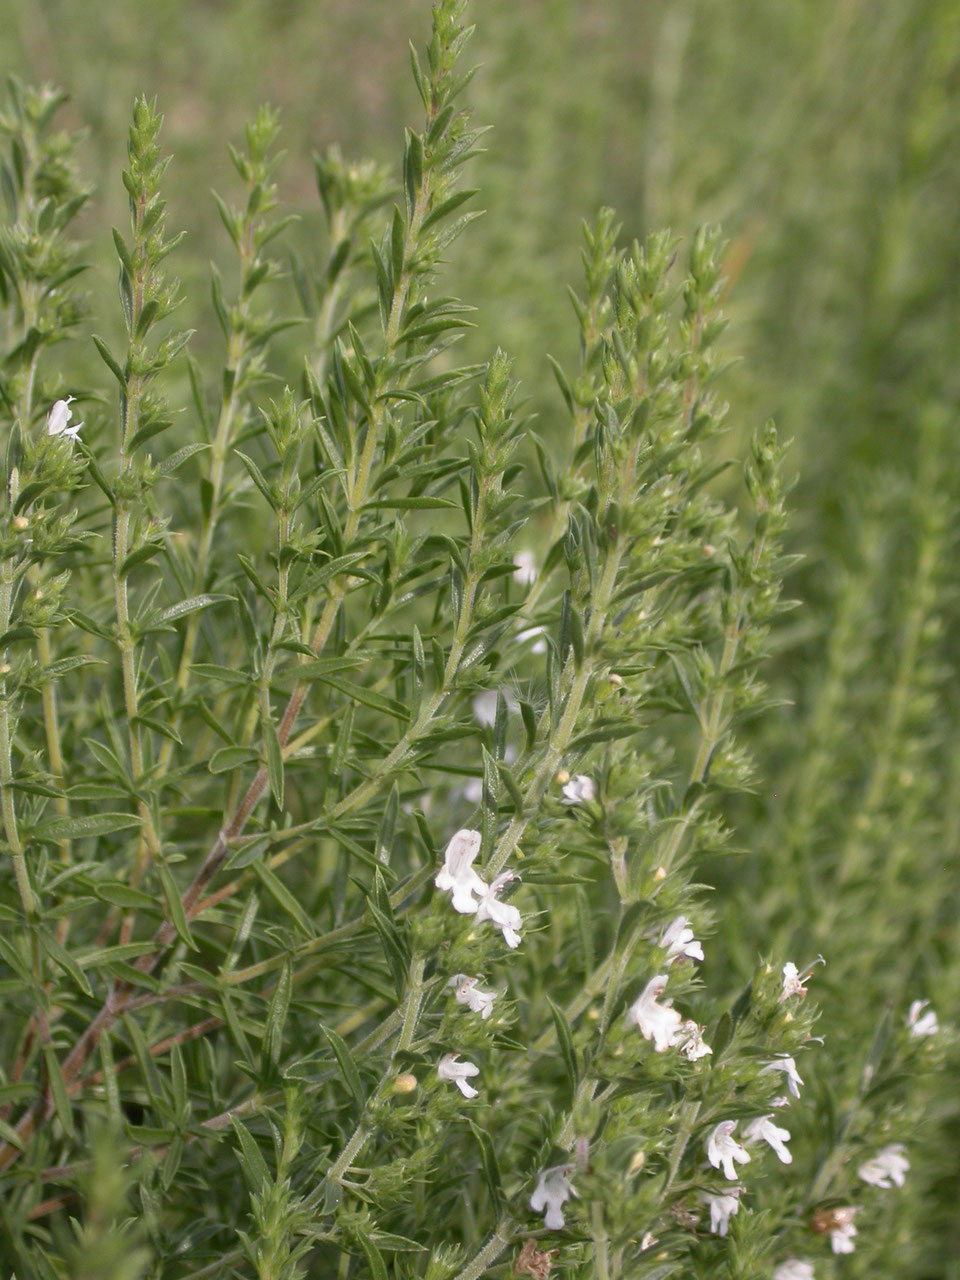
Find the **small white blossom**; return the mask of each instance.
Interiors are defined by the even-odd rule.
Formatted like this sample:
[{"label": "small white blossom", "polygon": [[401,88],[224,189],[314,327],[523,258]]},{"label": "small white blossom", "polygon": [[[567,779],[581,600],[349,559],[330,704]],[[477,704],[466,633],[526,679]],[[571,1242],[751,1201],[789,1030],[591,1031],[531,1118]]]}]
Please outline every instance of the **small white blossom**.
[{"label": "small white blossom", "polygon": [[685,916],[678,916],[666,927],[659,941],[659,945],[667,949],[666,961],[670,963],[679,958],[684,957],[703,961],[704,955],[701,943],[695,938],[693,930],[689,926],[689,922]]},{"label": "small white blossom", "polygon": [[562,1208],[565,1201],[576,1194],[568,1179],[568,1175],[573,1169],[573,1164],[566,1164],[545,1169],[539,1176],[537,1185],[530,1199],[530,1207],[537,1213],[544,1212],[544,1225],[550,1230],[559,1230],[566,1224]]},{"label": "small white blossom", "polygon": [[854,1207],[849,1210],[850,1216],[849,1220],[840,1223],[830,1231],[829,1236],[832,1250],[834,1254],[848,1254],[854,1251],[853,1237],[857,1236],[857,1229],[852,1221],[852,1216],[858,1209]]},{"label": "small white blossom", "polygon": [[930,1001],[925,1000],[917,1000],[912,1003],[909,1010],[907,1022],[910,1034],[913,1038],[921,1038],[936,1035],[940,1029],[936,1013],[933,1009],[925,1010]]},{"label": "small white blossom", "polygon": [[911,1165],[903,1153],[905,1149],[903,1144],[892,1144],[880,1150],[874,1157],[860,1165],[857,1172],[860,1179],[870,1184],[883,1188],[889,1188],[894,1185],[900,1187],[904,1186],[905,1176]]},{"label": "small white blossom", "polygon": [[656,1053],[663,1052],[678,1043],[682,1019],[680,1014],[672,1008],[672,1000],[667,1000],[660,1004],[656,1003],[667,987],[667,975],[657,975],[649,981],[644,990],[627,1012],[626,1021],[636,1025],[645,1039],[653,1041]]},{"label": "small white blossom", "polygon": [[781,1002],[793,996],[804,996],[807,992],[795,963],[787,962],[782,969],[783,979],[783,988],[780,998]]},{"label": "small white blossom", "polygon": [[739,1209],[739,1197],[743,1194],[744,1187],[736,1186],[720,1194],[704,1193],[703,1199],[709,1208],[710,1214],[710,1231],[724,1238],[728,1232],[730,1217],[736,1215]]},{"label": "small white blossom", "polygon": [[482,1019],[486,1020],[491,1014],[494,1002],[497,997],[497,992],[482,990],[478,985],[480,979],[462,974],[458,974],[449,980],[448,985],[454,987],[454,994],[456,1001],[460,1004],[465,1004],[474,1012],[480,1013]]},{"label": "small white blossom", "polygon": [[774,1270],[772,1280],[814,1280],[814,1268],[812,1263],[804,1260],[788,1259]]},{"label": "small white blossom", "polygon": [[751,1157],[744,1147],[732,1137],[737,1122],[728,1120],[719,1123],[712,1131],[706,1142],[707,1159],[714,1168],[722,1168],[725,1177],[732,1182],[737,1178],[735,1163],[745,1164],[751,1161]]},{"label": "small white blossom", "polygon": [[469,1061],[460,1061],[458,1054],[451,1053],[443,1056],[438,1064],[437,1071],[438,1077],[442,1080],[455,1083],[462,1095],[469,1099],[477,1096],[478,1091],[468,1083],[468,1079],[479,1075],[479,1067]]},{"label": "small white blossom", "polygon": [[803,1083],[798,1073],[795,1061],[792,1057],[783,1055],[762,1068],[761,1074],[770,1071],[782,1071],[786,1075],[788,1091],[797,1099],[800,1095],[799,1090]]},{"label": "small white blossom", "polygon": [[515,554],[513,576],[516,582],[522,586],[530,586],[536,581],[538,574],[538,566],[536,557],[531,550],[521,550]]},{"label": "small white blossom", "polygon": [[434,882],[437,888],[451,893],[451,901],[455,910],[462,914],[475,914],[478,909],[478,898],[487,893],[487,884],[473,869],[472,865],[479,852],[481,841],[481,832],[469,829],[461,829],[454,834],[445,851],[443,868],[438,872]]},{"label": "small white blossom", "polygon": [[703,1041],[702,1034],[704,1028],[700,1026],[693,1020],[688,1020],[683,1022],[679,1030],[677,1043],[682,1054],[690,1061],[695,1061],[705,1056],[712,1054],[712,1048]]},{"label": "small white blossom", "polygon": [[785,1095],[779,1095],[770,1100],[770,1105],[775,1108],[782,1108],[788,1106],[790,1103],[790,1098]]},{"label": "small white blossom", "polygon": [[658,1243],[658,1239],[652,1232],[648,1231],[643,1236],[640,1243],[641,1252],[646,1251]]},{"label": "small white blossom", "polygon": [[562,788],[564,804],[569,805],[585,804],[593,802],[596,797],[596,788],[594,780],[587,775],[576,775],[567,782]]},{"label": "small white blossom", "polygon": [[787,1164],[792,1163],[792,1155],[785,1145],[790,1139],[790,1132],[773,1124],[771,1115],[767,1114],[751,1122],[744,1130],[744,1139],[748,1142],[765,1140],[775,1152],[782,1163]]},{"label": "small white blossom", "polygon": [[490,920],[502,933],[504,940],[509,948],[514,949],[520,945],[521,939],[519,931],[523,923],[521,912],[512,904],[501,902],[498,895],[506,884],[516,877],[511,871],[505,871],[496,877],[488,887],[485,886],[477,908],[477,921]]},{"label": "small white blossom", "polygon": [[46,428],[48,436],[57,436],[64,435],[72,439],[76,439],[80,430],[84,424],[82,422],[74,425],[68,425],[72,416],[72,411],[69,406],[75,398],[69,395],[67,398],[57,400],[49,411],[46,424]]},{"label": "small white blossom", "polygon": [[819,955],[816,960],[803,971],[799,971],[793,962],[787,962],[782,969],[783,987],[779,998],[781,1002],[793,996],[805,997],[807,989],[804,983],[808,981],[814,968],[818,964],[825,964],[823,957]]}]

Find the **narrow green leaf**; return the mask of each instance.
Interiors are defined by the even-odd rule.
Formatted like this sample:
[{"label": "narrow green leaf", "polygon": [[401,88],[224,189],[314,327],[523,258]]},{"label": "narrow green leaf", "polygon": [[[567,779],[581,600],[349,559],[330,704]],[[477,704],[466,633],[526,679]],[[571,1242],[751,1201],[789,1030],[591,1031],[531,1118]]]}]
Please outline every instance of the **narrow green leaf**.
[{"label": "narrow green leaf", "polygon": [[397,927],[394,921],[386,916],[372,901],[368,900],[367,907],[376,931],[380,939],[398,998],[402,996],[405,989],[409,964],[409,954],[403,944]]},{"label": "narrow green leaf", "polygon": [[355,1232],[359,1244],[365,1255],[370,1271],[372,1280],[388,1280],[388,1272],[381,1252],[370,1236],[361,1228],[357,1225]]},{"label": "narrow green leaf", "polygon": [[40,927],[38,931],[38,937],[44,949],[56,965],[67,973],[86,995],[92,997],[93,993],[89,982],[76,960],[62,945],[53,934]]},{"label": "narrow green leaf", "polygon": [[158,861],[155,865],[167,906],[169,918],[181,940],[192,950],[198,950],[197,945],[192,936],[180,894],[170,869],[165,862]]},{"label": "narrow green leaf", "polygon": [[282,751],[275,726],[271,720],[264,720],[264,738],[265,760],[272,795],[278,808],[283,808],[284,788],[284,765]]},{"label": "narrow green leaf", "polygon": [[171,474],[193,455],[209,448],[209,444],[201,443],[195,443],[183,447],[157,465],[157,479]]},{"label": "narrow green leaf", "polygon": [[292,990],[292,971],[289,962],[284,964],[280,976],[268,1007],[262,1049],[263,1056],[266,1061],[275,1064],[279,1061],[282,1048],[283,1032],[289,1008]]},{"label": "narrow green leaf", "polygon": [[395,702],[351,681],[333,676],[317,676],[319,681],[332,687],[342,693],[354,702],[358,702],[374,710],[380,711],[400,720],[406,721],[407,715],[406,710]]},{"label": "narrow green leaf", "polygon": [[157,617],[158,621],[164,623],[174,621],[182,617],[230,599],[231,597],[222,593],[200,595],[186,599],[162,611]]},{"label": "narrow green leaf", "polygon": [[344,1040],[332,1029],[320,1022],[320,1028],[330,1045],[335,1056],[345,1083],[350,1093],[360,1106],[364,1101],[364,1094],[361,1079],[354,1060]]},{"label": "narrow green leaf", "polygon": [[133,569],[160,554],[164,550],[163,543],[147,543],[128,554],[122,563],[119,570],[119,576],[121,580],[125,579]]},{"label": "narrow green leaf", "polygon": [[313,925],[300,903],[286,887],[275,873],[261,861],[252,863],[254,872],[272,898],[295,922],[304,934],[309,937],[314,935]]},{"label": "narrow green leaf", "polygon": [[47,1081],[56,1114],[66,1134],[72,1138],[74,1134],[72,1110],[67,1090],[55,1048],[50,1042],[42,1046]]},{"label": "narrow green leaf", "polygon": [[546,997],[552,1014],[560,1048],[572,1093],[576,1090],[578,1074],[576,1055],[571,1031],[565,1015],[549,996]]},{"label": "narrow green leaf", "polygon": [[394,782],[384,808],[377,839],[376,850],[377,860],[383,863],[389,863],[391,855],[399,809],[399,790],[398,783]]},{"label": "narrow green leaf", "polygon": [[502,1180],[494,1146],[490,1134],[467,1116],[467,1121],[480,1150],[481,1160],[484,1176],[494,1207],[495,1213],[499,1213],[503,1198]]},{"label": "narrow green leaf", "polygon": [[111,353],[106,343],[96,335],[92,335],[94,343],[103,361],[114,375],[123,390],[126,391],[127,379],[123,371]]},{"label": "narrow green leaf", "polygon": [[272,1178],[265,1160],[255,1140],[243,1124],[235,1117],[231,1115],[230,1120],[240,1146],[238,1158],[243,1174],[252,1192],[258,1193],[272,1184]]},{"label": "narrow green leaf", "polygon": [[17,1133],[15,1129],[6,1122],[0,1119],[0,1136],[7,1144],[12,1146],[21,1151],[26,1150],[23,1141]]},{"label": "narrow green leaf", "polygon": [[190,1107],[187,1084],[187,1077],[180,1044],[175,1041],[170,1049],[171,1082],[174,1104],[179,1124],[184,1124],[189,1116]]},{"label": "narrow green leaf", "polygon": [[38,825],[33,834],[36,839],[48,842],[58,842],[65,839],[77,839],[86,837],[99,836],[130,828],[140,827],[142,821],[138,815],[119,813],[104,813],[104,814],[52,819]]}]

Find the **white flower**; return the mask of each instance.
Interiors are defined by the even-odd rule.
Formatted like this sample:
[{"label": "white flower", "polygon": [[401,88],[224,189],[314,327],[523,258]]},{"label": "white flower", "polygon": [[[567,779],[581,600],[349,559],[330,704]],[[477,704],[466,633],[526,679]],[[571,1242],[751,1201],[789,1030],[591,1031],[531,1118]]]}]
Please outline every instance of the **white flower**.
[{"label": "white flower", "polygon": [[665,991],[668,979],[666,975],[658,975],[649,981],[644,990],[628,1011],[626,1017],[627,1022],[636,1024],[645,1039],[653,1040],[655,1051],[659,1053],[678,1043],[682,1019],[680,1014],[672,1008],[672,999],[658,1005],[657,1000]]},{"label": "white flower", "polygon": [[500,901],[498,895],[506,884],[516,877],[510,870],[503,872],[492,881],[489,887],[485,886],[477,908],[477,921],[490,920],[502,933],[507,946],[513,949],[520,945],[521,937],[519,932],[523,923],[521,913],[515,906]]},{"label": "white flower", "polygon": [[458,1054],[451,1053],[443,1056],[438,1064],[437,1071],[438,1076],[441,1080],[453,1082],[465,1098],[477,1097],[478,1091],[468,1083],[468,1078],[479,1075],[479,1069],[474,1063],[467,1061],[460,1061]]},{"label": "white flower", "polygon": [[793,996],[805,997],[807,989],[804,983],[809,980],[811,974],[816,964],[826,963],[821,955],[803,971],[799,971],[793,962],[787,962],[782,969],[783,987],[779,998],[781,1002]]},{"label": "white flower", "polygon": [[737,1177],[734,1162],[744,1164],[750,1162],[751,1157],[744,1147],[731,1136],[738,1122],[727,1120],[719,1123],[713,1130],[708,1138],[706,1145],[707,1158],[714,1168],[723,1168],[724,1176],[731,1181],[735,1181]]},{"label": "white flower", "polygon": [[772,1123],[771,1115],[767,1114],[751,1122],[744,1130],[744,1139],[748,1142],[763,1140],[767,1142],[776,1153],[780,1161],[785,1164],[792,1163],[792,1155],[785,1145],[790,1139],[790,1134],[788,1130],[781,1128]]},{"label": "white flower", "polygon": [[705,1056],[712,1054],[712,1048],[705,1043],[702,1038],[702,1033],[704,1029],[691,1019],[683,1022],[679,1030],[677,1043],[682,1054],[690,1061],[695,1061]]},{"label": "white flower", "polygon": [[522,586],[530,586],[536,581],[538,574],[538,567],[536,558],[531,550],[521,550],[514,555],[514,567],[513,578]]},{"label": "white flower", "polygon": [[480,979],[462,974],[456,974],[447,984],[455,988],[454,993],[455,998],[458,1003],[468,1005],[471,1011],[480,1013],[482,1019],[486,1020],[491,1014],[494,1002],[497,997],[497,991],[484,991],[478,985]]},{"label": "white flower", "polygon": [[772,1280],[814,1280],[814,1269],[812,1263],[804,1260],[788,1259],[774,1270]]},{"label": "white flower", "polygon": [[[853,1237],[857,1236],[857,1230],[852,1221],[853,1215],[858,1211],[858,1207],[851,1207],[842,1212],[846,1215],[850,1215],[843,1221],[839,1221],[829,1234],[831,1247],[834,1254],[848,1254],[854,1251]],[[839,1217],[841,1211],[837,1210],[835,1216]]]},{"label": "white flower", "polygon": [[563,803],[567,805],[573,805],[591,803],[596,799],[596,787],[593,779],[587,775],[576,775],[563,786]]},{"label": "white flower", "polygon": [[904,1185],[905,1175],[911,1166],[903,1153],[905,1149],[903,1144],[892,1144],[880,1150],[874,1157],[860,1165],[857,1172],[860,1179],[872,1185],[888,1189],[893,1185],[900,1187]]},{"label": "white flower", "polygon": [[678,916],[666,927],[659,941],[659,945],[667,949],[666,961],[670,963],[682,956],[702,961],[704,957],[702,946],[696,938],[685,916]]},{"label": "white flower", "polygon": [[804,996],[807,992],[795,963],[787,962],[782,969],[783,979],[783,988],[780,998],[780,1002],[792,996]]},{"label": "white flower", "polygon": [[451,892],[451,901],[455,910],[462,914],[474,914],[478,909],[478,903],[476,899],[487,892],[487,884],[473,869],[472,865],[480,849],[481,835],[477,830],[461,829],[454,834],[445,851],[443,868],[438,872],[434,882],[438,889]]},{"label": "white flower", "polygon": [[737,1214],[739,1207],[739,1197],[743,1194],[744,1187],[736,1186],[720,1194],[704,1193],[703,1200],[708,1205],[710,1212],[710,1231],[722,1237],[727,1236],[730,1217]]},{"label": "white flower", "polygon": [[652,1232],[648,1231],[643,1235],[640,1244],[641,1253],[651,1248],[658,1243],[658,1239]]},{"label": "white flower", "polygon": [[72,426],[68,425],[72,415],[72,411],[69,406],[75,398],[69,395],[66,399],[60,399],[55,402],[48,414],[46,426],[48,436],[57,436],[64,435],[75,440],[84,423],[78,423]]},{"label": "white flower", "polygon": [[537,1213],[544,1212],[544,1225],[550,1230],[559,1230],[566,1224],[562,1208],[565,1201],[576,1194],[568,1179],[568,1174],[574,1169],[572,1163],[549,1168],[540,1173],[536,1187],[530,1199],[530,1207]]},{"label": "white flower", "polygon": [[940,1029],[936,1013],[931,1009],[923,1013],[930,1001],[918,1000],[912,1003],[909,1010],[907,1022],[910,1034],[913,1038],[921,1038],[936,1035]]},{"label": "white flower", "polygon": [[790,1093],[795,1097],[800,1097],[799,1090],[803,1083],[798,1073],[795,1061],[792,1057],[784,1055],[779,1057],[762,1068],[761,1074],[770,1071],[783,1071],[787,1078],[787,1086]]}]

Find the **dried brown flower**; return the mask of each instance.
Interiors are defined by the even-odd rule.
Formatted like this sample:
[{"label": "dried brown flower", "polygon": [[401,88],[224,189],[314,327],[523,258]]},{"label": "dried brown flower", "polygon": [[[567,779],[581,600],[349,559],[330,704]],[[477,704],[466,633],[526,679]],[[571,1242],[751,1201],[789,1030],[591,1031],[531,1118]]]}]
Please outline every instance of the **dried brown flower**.
[{"label": "dried brown flower", "polygon": [[536,1241],[528,1237],[514,1263],[514,1274],[530,1276],[537,1280],[543,1280],[550,1275],[553,1264],[553,1259],[558,1250],[541,1251],[536,1246]]}]

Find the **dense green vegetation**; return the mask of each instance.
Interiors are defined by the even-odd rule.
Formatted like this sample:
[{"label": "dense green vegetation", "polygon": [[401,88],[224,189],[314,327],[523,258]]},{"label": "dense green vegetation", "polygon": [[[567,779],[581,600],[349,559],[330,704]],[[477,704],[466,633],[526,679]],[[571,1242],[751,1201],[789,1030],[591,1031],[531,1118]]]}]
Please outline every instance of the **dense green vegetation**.
[{"label": "dense green vegetation", "polygon": [[[561,1276],[769,1275],[791,1257],[823,1276],[957,1277],[960,1138],[955,1023],[960,993],[960,749],[956,588],[960,294],[960,2],[950,1],[477,0],[470,46],[453,71],[457,4],[441,5],[433,94],[417,94],[406,41],[429,39],[424,1],[147,4],[107,13],[72,0],[1,3],[4,69],[17,76],[3,113],[1,422],[8,471],[2,549],[4,863],[2,873],[0,1088],[3,1277],[257,1275],[503,1277],[531,1238]],[[789,1169],[755,1149],[743,1205],[721,1240],[701,1199],[723,1180],[702,1161],[714,1125],[772,1112],[770,1059],[795,1053],[806,1088],[785,1115],[795,1157]],[[487,880],[519,849],[524,940],[515,952],[492,927],[471,931],[429,886],[457,827],[478,828]],[[665,967],[681,1011],[703,1026],[711,1057],[656,1053],[624,1014]],[[558,1235],[526,1209],[541,1169],[569,1164],[575,1191]],[[436,1059],[453,1050],[484,1062],[476,1111],[435,1081]],[[468,971],[505,996],[490,1022],[446,993],[446,977]],[[857,1172],[878,1151],[903,1143],[911,1164],[904,1187],[877,1188]],[[661,931],[684,913],[707,958],[666,966]],[[832,1255],[826,1214],[859,1205],[855,1252]],[[781,990],[783,964],[820,957],[806,998]],[[81,441],[47,434],[50,406],[69,392]],[[936,1035],[911,1035],[907,1011],[924,999],[938,1012]],[[47,81],[70,95],[58,109],[19,86]],[[520,550],[534,554],[536,577],[511,572]]]}]

